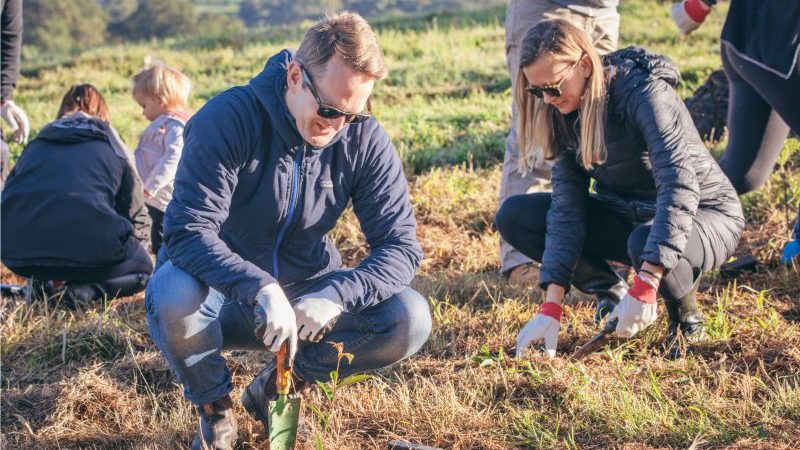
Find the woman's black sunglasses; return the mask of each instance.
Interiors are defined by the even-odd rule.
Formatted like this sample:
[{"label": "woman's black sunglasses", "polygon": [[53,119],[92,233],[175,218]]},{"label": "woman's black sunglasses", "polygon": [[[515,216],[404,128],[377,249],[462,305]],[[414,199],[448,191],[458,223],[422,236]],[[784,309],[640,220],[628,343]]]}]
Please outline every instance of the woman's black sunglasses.
[{"label": "woman's black sunglasses", "polygon": [[[552,97],[559,97],[562,95],[561,86],[566,79],[566,77],[561,79],[558,83],[542,86],[530,85],[524,88],[528,94],[536,97],[542,100],[544,93]],[[569,67],[562,70],[562,72],[573,69],[581,61],[579,59]]]},{"label": "woman's black sunglasses", "polygon": [[300,68],[304,79],[304,83],[309,89],[318,105],[317,114],[326,119],[336,119],[340,117],[344,117],[347,123],[361,123],[372,117],[371,112],[371,102],[369,98],[367,101],[367,110],[359,113],[349,113],[328,105],[322,101],[307,72],[301,63]]}]

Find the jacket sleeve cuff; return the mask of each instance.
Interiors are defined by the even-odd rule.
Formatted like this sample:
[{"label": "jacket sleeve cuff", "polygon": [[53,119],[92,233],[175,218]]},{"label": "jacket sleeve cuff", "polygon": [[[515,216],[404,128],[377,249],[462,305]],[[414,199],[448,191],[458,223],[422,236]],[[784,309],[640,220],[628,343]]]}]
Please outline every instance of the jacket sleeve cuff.
[{"label": "jacket sleeve cuff", "polygon": [[[638,262],[640,266],[645,262],[664,268],[664,274],[668,273],[676,264],[679,258],[677,257],[671,257],[663,252],[651,252],[643,253]],[[671,255],[674,252],[670,252]]]},{"label": "jacket sleeve cuff", "polygon": [[4,85],[0,91],[0,96],[2,100],[2,102],[13,100],[13,96],[14,86]]},{"label": "jacket sleeve cuff", "polygon": [[338,290],[334,287],[330,285],[326,285],[323,289],[301,296],[304,297],[323,298],[337,305],[341,308],[344,308],[344,303]]},{"label": "jacket sleeve cuff", "polygon": [[564,288],[565,293],[569,292],[571,288],[571,282],[570,282],[562,277],[554,276],[548,273],[540,272],[540,281],[539,285],[542,290],[546,291],[549,285],[554,284],[558,285]]}]

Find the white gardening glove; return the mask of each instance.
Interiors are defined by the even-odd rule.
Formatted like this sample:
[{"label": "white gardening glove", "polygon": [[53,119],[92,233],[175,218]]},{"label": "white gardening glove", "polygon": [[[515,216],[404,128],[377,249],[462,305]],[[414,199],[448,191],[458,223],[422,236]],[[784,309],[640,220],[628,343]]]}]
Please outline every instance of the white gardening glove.
[{"label": "white gardening glove", "polygon": [[299,300],[293,307],[297,319],[298,337],[302,340],[313,342],[319,342],[333,327],[336,321],[343,311],[343,303],[337,291],[333,287],[329,286],[320,291],[303,296]]},{"label": "white gardening glove", "polygon": [[29,120],[25,112],[11,100],[8,100],[3,102],[0,108],[0,116],[5,121],[6,121],[12,133],[12,139],[16,142],[22,144],[26,144],[29,136],[30,128]]},{"label": "white gardening glove", "polygon": [[684,0],[680,2],[672,5],[671,12],[672,19],[682,34],[687,35],[699,28],[711,10],[710,6],[702,0]]},{"label": "white gardening glove", "polygon": [[540,311],[527,323],[519,333],[517,337],[516,352],[517,357],[523,356],[528,346],[533,343],[543,340],[546,352],[551,358],[555,357],[560,326],[560,321],[563,310],[561,306],[553,302],[543,302]]},{"label": "white gardening glove", "polygon": [[657,304],[656,299],[657,289],[657,285],[653,282],[645,280],[642,276],[637,275],[632,286],[611,313],[606,317],[606,323],[610,323],[617,319],[616,333],[619,338],[631,338],[637,333],[649,327],[657,318]]},{"label": "white gardening glove", "polygon": [[297,324],[295,314],[291,305],[280,286],[276,282],[261,288],[256,295],[255,318],[256,336],[262,340],[267,348],[276,354],[284,341],[288,342],[287,348],[290,360],[293,361],[297,348]]}]

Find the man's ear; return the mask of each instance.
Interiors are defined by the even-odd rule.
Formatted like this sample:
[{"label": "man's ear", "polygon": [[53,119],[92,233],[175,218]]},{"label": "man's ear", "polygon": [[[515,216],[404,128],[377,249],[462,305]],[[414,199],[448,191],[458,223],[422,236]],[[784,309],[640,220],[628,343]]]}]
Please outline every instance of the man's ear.
[{"label": "man's ear", "polygon": [[298,63],[294,61],[289,63],[287,70],[287,85],[290,87],[294,87],[302,84],[303,79],[302,74],[300,67]]}]

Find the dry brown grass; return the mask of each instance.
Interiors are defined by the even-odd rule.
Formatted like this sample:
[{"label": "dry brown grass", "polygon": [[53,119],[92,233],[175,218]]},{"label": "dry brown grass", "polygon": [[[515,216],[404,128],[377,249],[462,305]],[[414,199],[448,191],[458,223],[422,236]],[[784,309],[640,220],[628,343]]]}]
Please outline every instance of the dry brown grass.
[{"label": "dry brown grass", "polygon": [[[584,297],[572,297],[566,310],[556,360],[533,354],[521,361],[510,357],[516,333],[536,310],[541,294],[506,285],[498,274],[497,232],[491,224],[497,206],[503,138],[510,116],[508,82],[503,56],[502,12],[488,11],[448,27],[422,22],[406,31],[386,26],[379,36],[393,74],[376,92],[376,109],[409,170],[420,239],[426,255],[414,286],[429,299],[434,319],[433,333],[419,354],[339,392],[333,404],[317,389],[305,401],[332,417],[327,428],[307,408],[300,448],[313,449],[317,437],[326,449],[382,449],[391,438],[456,449],[507,449],[540,448],[649,450],[654,449],[795,449],[800,441],[800,272],[777,266],[777,258],[788,235],[783,205],[788,196],[794,212],[800,199],[800,143],[793,141],[794,155],[786,161],[787,184],[776,174],[765,188],[744,198],[749,226],[740,246],[741,252],[753,252],[762,263],[758,271],[730,280],[713,273],[703,281],[700,295],[710,334],[693,356],[676,362],[661,358],[661,344],[667,329],[664,318],[631,342],[575,363],[564,357],[598,330],[592,322],[593,304]],[[78,311],[0,302],[0,376],[0,449],[185,449],[194,434],[196,415],[148,335],[141,295]],[[240,51],[229,48],[192,50],[151,43],[103,48],[75,57],[69,65],[53,67],[50,60],[27,72],[17,93],[35,125],[49,121],[67,84],[76,80],[91,81],[104,91],[122,136],[131,144],[145,124],[130,97],[128,75],[152,51],[189,73],[199,90],[193,106],[235,83],[244,83],[262,68],[264,56],[297,42],[255,42]],[[718,39],[725,11],[716,11],[690,39],[678,39],[662,0],[626,0],[622,3],[621,45],[642,45],[679,61],[685,81],[679,91],[684,97],[719,65]],[[368,253],[352,211],[347,213],[332,235],[350,266]],[[226,351],[238,395],[268,359],[266,352]],[[240,425],[238,449],[267,449],[261,428],[234,402]],[[0,266],[2,282],[20,281]],[[438,166],[474,161],[479,168]]]},{"label": "dry brown grass", "polygon": [[[597,330],[591,321],[593,304],[577,300],[566,311],[557,360],[534,355],[522,361],[511,358],[515,334],[535,310],[540,294],[507,286],[497,274],[497,234],[491,225],[499,176],[499,168],[472,170],[460,168],[434,170],[411,181],[426,260],[413,286],[429,298],[435,322],[432,338],[417,356],[376,374],[371,380],[345,388],[332,404],[317,390],[305,402],[329,413],[332,420],[325,428],[307,408],[301,448],[315,448],[316,439],[327,449],[385,448],[387,440],[402,439],[453,449],[566,448],[600,449],[711,448],[750,449],[794,448],[800,431],[800,306],[797,268],[789,270],[775,266],[777,233],[784,231],[777,215],[749,229],[743,242],[765,261],[760,271],[730,281],[713,274],[702,285],[701,300],[707,313],[710,339],[698,346],[696,355],[676,362],[662,359],[660,346],[666,329],[663,319],[636,340],[576,363],[563,357]],[[141,295],[78,311],[3,302],[2,307],[2,423],[4,448],[168,449],[187,445],[193,434],[196,416],[148,336]],[[237,351],[227,353],[238,394],[266,361],[265,353]],[[334,235],[351,265],[367,253],[353,214],[348,214]],[[237,403],[241,449],[266,448],[259,424],[251,420]],[[3,269],[3,281],[20,281]]]}]

